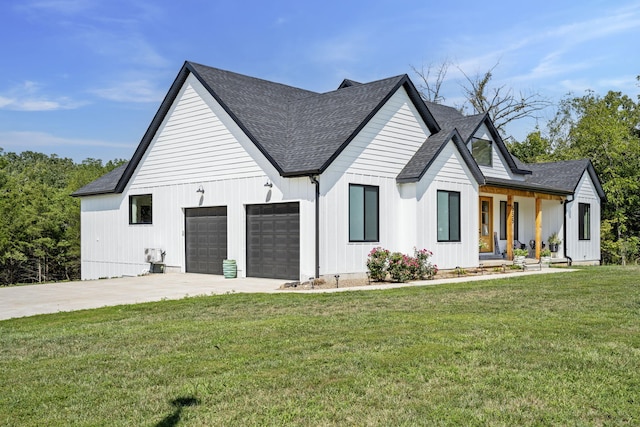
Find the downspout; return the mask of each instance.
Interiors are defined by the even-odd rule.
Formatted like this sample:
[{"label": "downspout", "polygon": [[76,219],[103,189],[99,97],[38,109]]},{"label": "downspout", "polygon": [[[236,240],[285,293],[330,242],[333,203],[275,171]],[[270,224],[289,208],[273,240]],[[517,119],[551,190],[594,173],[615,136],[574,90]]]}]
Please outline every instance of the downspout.
[{"label": "downspout", "polygon": [[[566,259],[567,257],[568,262],[568,266],[572,266],[572,258],[569,256],[567,246],[567,204],[569,203],[568,196],[564,201],[563,208],[564,212],[563,219],[563,232],[564,254]],[[571,196],[571,203],[573,200],[573,196]]]},{"label": "downspout", "polygon": [[320,235],[320,208],[319,204],[320,198],[320,183],[316,176],[312,175],[309,175],[310,182],[315,185],[315,278],[319,278],[320,266],[319,267],[320,247],[319,241]]}]

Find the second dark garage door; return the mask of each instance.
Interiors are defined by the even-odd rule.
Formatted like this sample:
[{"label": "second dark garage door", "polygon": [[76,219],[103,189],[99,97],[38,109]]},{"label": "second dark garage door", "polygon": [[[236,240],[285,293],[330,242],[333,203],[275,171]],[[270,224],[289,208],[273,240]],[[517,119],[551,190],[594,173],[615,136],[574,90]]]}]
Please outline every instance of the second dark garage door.
[{"label": "second dark garage door", "polygon": [[227,207],[212,207],[185,209],[186,249],[186,272],[223,275],[222,261],[227,258]]},{"label": "second dark garage door", "polygon": [[300,239],[299,203],[281,203],[257,205],[250,205],[246,206],[247,222],[247,276],[256,277],[299,280]]}]

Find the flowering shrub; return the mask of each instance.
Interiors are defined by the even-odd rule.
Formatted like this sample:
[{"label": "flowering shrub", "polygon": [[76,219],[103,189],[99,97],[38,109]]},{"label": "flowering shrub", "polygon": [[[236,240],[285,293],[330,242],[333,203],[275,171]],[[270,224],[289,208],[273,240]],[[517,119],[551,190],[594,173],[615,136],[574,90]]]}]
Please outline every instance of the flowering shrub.
[{"label": "flowering shrub", "polygon": [[385,249],[378,247],[372,250],[369,254],[367,262],[367,266],[370,276],[373,280],[380,281],[385,280],[388,273],[392,281],[405,282],[410,280],[431,279],[438,271],[437,266],[430,263],[429,258],[433,255],[432,252],[425,249],[420,250],[414,249],[414,255],[413,257],[397,252],[391,253]]},{"label": "flowering shrub", "polygon": [[367,263],[367,267],[369,271],[370,278],[375,281],[383,281],[386,279],[387,273],[388,260],[390,253],[389,251],[380,247],[375,247],[377,248],[372,249],[368,256]]},{"label": "flowering shrub", "polygon": [[432,252],[426,249],[417,250],[414,246],[414,256],[418,262],[419,268],[417,275],[417,279],[431,279],[437,274],[438,270],[437,265],[431,263],[429,259],[433,254]]}]

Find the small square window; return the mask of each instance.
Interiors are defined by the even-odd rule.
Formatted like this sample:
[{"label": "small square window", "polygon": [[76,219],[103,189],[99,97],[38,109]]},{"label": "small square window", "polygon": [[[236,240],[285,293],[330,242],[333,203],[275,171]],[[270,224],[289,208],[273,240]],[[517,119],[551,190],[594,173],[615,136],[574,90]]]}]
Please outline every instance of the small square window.
[{"label": "small square window", "polygon": [[152,224],[152,197],[151,193],[146,195],[133,195],[129,197],[129,224]]},{"label": "small square window", "polygon": [[478,165],[483,166],[492,166],[492,141],[488,140],[480,139],[474,139],[472,143],[472,155],[476,161]]}]

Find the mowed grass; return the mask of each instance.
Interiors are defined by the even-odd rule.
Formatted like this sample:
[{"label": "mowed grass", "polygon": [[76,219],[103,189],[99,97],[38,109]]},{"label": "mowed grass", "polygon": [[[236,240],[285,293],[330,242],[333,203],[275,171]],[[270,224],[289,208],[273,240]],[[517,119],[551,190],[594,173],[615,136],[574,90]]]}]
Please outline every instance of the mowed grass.
[{"label": "mowed grass", "polygon": [[0,321],[0,426],[103,425],[113,426],[318,425],[640,425],[640,268],[596,267],[569,273],[514,277],[501,280],[388,290],[329,294],[221,295]]}]

